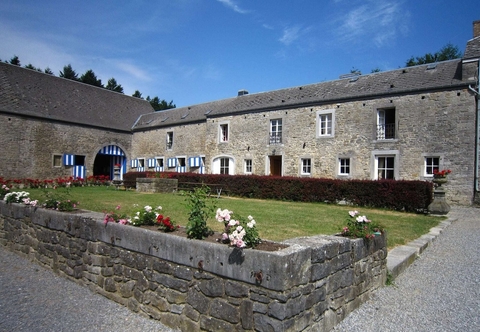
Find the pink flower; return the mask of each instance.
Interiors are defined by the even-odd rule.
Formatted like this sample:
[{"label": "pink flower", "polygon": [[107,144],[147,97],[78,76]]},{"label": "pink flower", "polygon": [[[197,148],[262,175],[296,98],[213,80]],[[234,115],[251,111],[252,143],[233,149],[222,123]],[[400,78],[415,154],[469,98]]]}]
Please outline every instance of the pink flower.
[{"label": "pink flower", "polygon": [[121,208],[120,204],[119,206],[118,204],[115,209],[118,210],[122,209]]},{"label": "pink flower", "polygon": [[119,224],[126,225],[128,222],[128,220],[124,219],[120,219],[119,222]]},{"label": "pink flower", "polygon": [[242,248],[246,246],[243,240],[239,239],[237,241],[236,239],[236,244],[235,244],[238,248]]}]

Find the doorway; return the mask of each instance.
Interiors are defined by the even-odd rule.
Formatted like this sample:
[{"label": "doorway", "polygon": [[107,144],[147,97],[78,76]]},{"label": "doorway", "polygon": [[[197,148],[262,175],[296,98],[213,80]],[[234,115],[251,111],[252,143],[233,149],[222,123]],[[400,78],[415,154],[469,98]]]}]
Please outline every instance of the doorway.
[{"label": "doorway", "polygon": [[282,176],[282,156],[272,155],[273,156],[269,156],[270,171],[270,175],[275,176]]}]

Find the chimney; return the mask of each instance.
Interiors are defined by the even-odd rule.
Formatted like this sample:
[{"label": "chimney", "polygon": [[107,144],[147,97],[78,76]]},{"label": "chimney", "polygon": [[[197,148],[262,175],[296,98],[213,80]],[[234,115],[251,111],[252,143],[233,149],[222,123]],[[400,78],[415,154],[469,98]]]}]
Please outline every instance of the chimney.
[{"label": "chimney", "polygon": [[479,37],[480,35],[480,20],[478,20],[473,22],[473,38]]},{"label": "chimney", "polygon": [[[238,91],[238,96],[240,96],[247,95],[248,93],[248,91],[244,89]],[[479,22],[480,24],[480,21]]]}]

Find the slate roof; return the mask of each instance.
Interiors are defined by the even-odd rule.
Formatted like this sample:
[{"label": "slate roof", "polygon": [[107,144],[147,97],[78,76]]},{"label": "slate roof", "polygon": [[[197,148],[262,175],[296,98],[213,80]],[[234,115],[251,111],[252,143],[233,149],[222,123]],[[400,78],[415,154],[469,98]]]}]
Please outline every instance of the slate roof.
[{"label": "slate roof", "polygon": [[464,53],[464,60],[474,59],[478,59],[480,56],[480,36],[467,41],[466,49]]},{"label": "slate roof", "polygon": [[24,68],[0,62],[0,112],[15,114],[65,122],[123,131],[131,131],[132,126],[141,114],[153,113],[153,109],[147,101],[89,85]]},{"label": "slate roof", "polygon": [[134,126],[133,130],[142,130],[203,121],[208,117],[224,116],[230,114],[238,114],[323,104],[383,96],[450,88],[466,85],[473,82],[462,81],[461,72],[461,59],[436,63],[435,66],[430,65],[422,65],[366,75],[295,87],[267,92],[243,95],[232,98],[142,115]]}]

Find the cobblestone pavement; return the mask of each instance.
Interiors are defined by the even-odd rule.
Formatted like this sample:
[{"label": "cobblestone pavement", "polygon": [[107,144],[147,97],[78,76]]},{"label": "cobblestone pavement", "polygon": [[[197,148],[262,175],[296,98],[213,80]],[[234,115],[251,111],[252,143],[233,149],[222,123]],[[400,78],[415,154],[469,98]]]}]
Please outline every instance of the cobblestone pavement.
[{"label": "cobblestone pavement", "polygon": [[428,331],[459,331],[466,332],[480,331],[480,209],[472,208],[460,208],[454,207],[447,216],[451,219],[457,219],[448,227],[438,237],[407,270],[397,277],[393,286],[384,287],[376,291],[371,299],[352,313],[333,330],[338,331],[358,332],[389,331],[393,332]]},{"label": "cobblestone pavement", "polygon": [[70,332],[85,331],[130,331],[134,332],[147,331],[164,332],[173,331],[157,321],[132,312],[128,309],[65,278],[58,276],[52,271],[35,264],[24,258],[0,246],[0,331],[4,332],[35,332],[66,331]]},{"label": "cobblestone pavement", "polygon": [[[448,218],[456,219],[410,267],[395,280],[394,286],[385,287],[376,291],[370,300],[352,313],[333,330],[350,332],[389,331],[395,332],[412,331],[480,331],[480,247],[477,243],[480,239],[480,209],[470,208],[452,208]],[[142,316],[81,286],[0,247],[0,331],[152,331],[173,331],[157,321]]]}]

